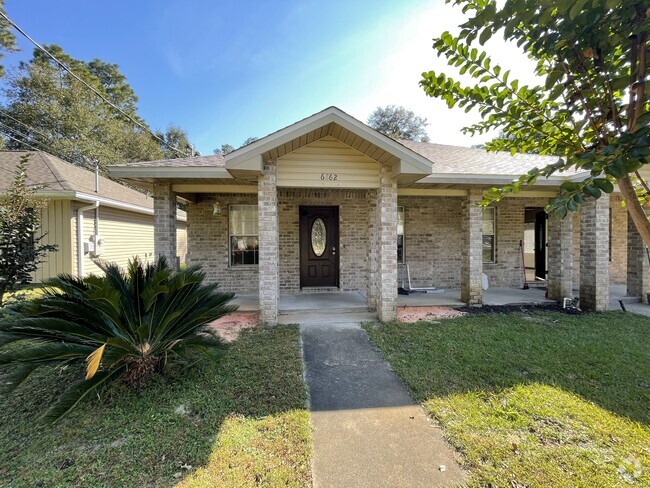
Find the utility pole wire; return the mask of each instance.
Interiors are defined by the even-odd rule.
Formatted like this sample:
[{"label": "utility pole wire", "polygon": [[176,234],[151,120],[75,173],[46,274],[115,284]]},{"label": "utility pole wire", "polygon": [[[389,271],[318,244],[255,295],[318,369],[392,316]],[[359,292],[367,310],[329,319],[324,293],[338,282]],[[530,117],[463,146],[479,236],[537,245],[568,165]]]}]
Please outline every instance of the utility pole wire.
[{"label": "utility pole wire", "polygon": [[47,135],[35,128],[15,118],[8,113],[2,109],[0,107],[0,114],[3,116],[7,117],[28,129],[29,130],[38,134],[46,138],[50,138]]},{"label": "utility pole wire", "polygon": [[[31,140],[32,143],[46,148],[47,150],[47,146],[39,141],[28,135],[23,133],[16,129],[10,126],[9,126],[2,122],[0,122],[0,126],[5,128],[11,131],[15,134],[19,136],[24,139]],[[40,149],[38,150],[42,150],[44,149]]]},{"label": "utility pole wire", "polygon": [[[43,142],[38,140],[32,136],[30,136],[19,131],[13,127],[9,126],[2,122],[0,122],[0,126],[1,126],[11,131],[16,135],[20,136],[22,140],[17,139],[10,134],[6,132],[3,134],[17,142],[24,144],[33,149],[40,151],[46,152],[59,158],[60,159],[65,160],[65,158],[61,157],[61,154],[54,150],[47,144]],[[29,140],[31,143],[40,146],[41,148],[37,148],[32,145],[24,141]]]},{"label": "utility pole wire", "polygon": [[18,139],[14,137],[9,134],[5,134],[6,136],[15,141],[28,147],[37,151],[43,151],[29,144],[24,141]]},{"label": "utility pole wire", "polygon": [[3,18],[36,47],[47,55],[74,78],[94,93],[101,99],[116,110],[121,114],[139,127],[144,130],[161,143],[183,156],[187,156],[187,153],[168,143],[161,138],[150,129],[135,119],[123,110],[114,104],[93,87],[78,76],[69,68],[32,38],[14,22],[4,13],[0,11],[0,16]]}]

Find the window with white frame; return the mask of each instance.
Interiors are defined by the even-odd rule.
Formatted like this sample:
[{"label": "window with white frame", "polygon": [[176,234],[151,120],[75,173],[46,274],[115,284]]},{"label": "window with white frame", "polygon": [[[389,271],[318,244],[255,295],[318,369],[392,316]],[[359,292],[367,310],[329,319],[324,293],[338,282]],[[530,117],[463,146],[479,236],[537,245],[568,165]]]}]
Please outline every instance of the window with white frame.
[{"label": "window with white frame", "polygon": [[483,208],[482,234],[483,232],[482,243],[483,262],[490,263],[494,263],[496,260],[496,213],[495,208],[491,207]]},{"label": "window with white frame", "polygon": [[258,215],[258,209],[257,205],[231,205],[229,208],[229,218],[230,266],[259,265]]},{"label": "window with white frame", "polygon": [[397,263],[404,263],[404,219],[405,215],[403,206],[398,206],[398,214],[397,237]]}]

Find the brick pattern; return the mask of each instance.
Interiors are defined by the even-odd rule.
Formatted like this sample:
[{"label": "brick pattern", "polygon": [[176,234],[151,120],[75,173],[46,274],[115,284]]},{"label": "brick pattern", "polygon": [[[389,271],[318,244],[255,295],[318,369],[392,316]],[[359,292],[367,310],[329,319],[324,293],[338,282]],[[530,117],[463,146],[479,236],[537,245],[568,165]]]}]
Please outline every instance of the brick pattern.
[{"label": "brick pattern", "polygon": [[277,324],[280,289],[279,284],[279,231],[277,181],[277,165],[275,161],[265,163],[262,174],[258,180],[258,212],[259,234],[259,295],[260,323],[267,325],[273,325]]},{"label": "brick pattern", "polygon": [[548,297],[555,300],[561,300],[565,297],[573,297],[573,239],[574,231],[573,227],[574,221],[573,216],[569,215],[563,219],[559,219],[554,216],[549,216],[548,221]]},{"label": "brick pattern", "polygon": [[628,259],[627,268],[627,292],[628,296],[635,296],[639,298],[642,303],[648,303],[647,294],[650,293],[650,263],[645,244],[633,221],[629,217],[627,229],[627,255]]},{"label": "brick pattern", "polygon": [[627,210],[622,204],[622,198],[620,195],[610,196],[610,207],[612,222],[612,231],[611,235],[612,245],[612,258],[609,264],[609,269],[610,283],[617,284],[625,284],[627,279],[627,232],[624,230],[627,228],[628,214]]},{"label": "brick pattern", "polygon": [[[610,284],[625,284],[627,279],[627,222],[628,218],[626,208],[622,206],[622,199],[620,195],[610,195],[610,206],[612,218],[612,259],[609,263]],[[573,286],[575,290],[579,289],[580,283],[580,266],[577,265],[580,259],[580,212],[573,213],[574,223],[574,243],[573,250],[575,266],[573,272]]]},{"label": "brick pattern", "polygon": [[171,189],[171,185],[165,185],[155,184],[153,189],[154,211],[154,253],[156,257],[165,256],[172,269],[175,269],[177,265],[177,225],[176,221],[177,205],[176,195]]},{"label": "brick pattern", "polygon": [[588,311],[596,311],[607,310],[609,303],[609,195],[603,195],[598,200],[591,198],[582,206],[580,228],[580,299],[581,309]]},{"label": "brick pattern", "polygon": [[390,168],[385,166],[380,169],[380,184],[377,192],[375,214],[377,222],[376,227],[376,261],[377,279],[376,283],[377,289],[376,297],[377,303],[376,307],[379,320],[384,321],[394,320],[396,316],[397,293],[397,185],[395,179],[390,176]]},{"label": "brick pattern", "polygon": [[[200,264],[206,275],[206,281],[211,283],[218,282],[222,291],[246,294],[258,292],[259,276],[257,266],[241,266],[229,267],[229,205],[257,205],[257,194],[199,194],[197,203],[189,203],[187,209],[187,230],[188,264]],[[213,206],[215,202],[219,202],[221,209],[221,214],[213,215]]]},{"label": "brick pattern", "polygon": [[481,306],[483,301],[482,292],[482,274],[483,270],[482,247],[482,221],[483,209],[477,205],[482,198],[482,191],[471,190],[462,203],[461,234],[461,300],[471,306]]},{"label": "brick pattern", "polygon": [[370,243],[369,234],[369,192],[364,190],[313,189],[278,189],[278,205],[280,234],[279,238],[280,248],[280,293],[301,293],[300,287],[299,206],[304,205],[339,206],[340,289],[347,291],[360,291],[365,292],[368,280],[368,268]]},{"label": "brick pattern", "polygon": [[462,197],[428,197],[400,196],[398,200],[398,206],[403,206],[405,220],[404,227],[405,237],[404,258],[409,267],[413,286],[423,287],[434,286],[440,288],[460,288],[461,248],[461,239]]}]

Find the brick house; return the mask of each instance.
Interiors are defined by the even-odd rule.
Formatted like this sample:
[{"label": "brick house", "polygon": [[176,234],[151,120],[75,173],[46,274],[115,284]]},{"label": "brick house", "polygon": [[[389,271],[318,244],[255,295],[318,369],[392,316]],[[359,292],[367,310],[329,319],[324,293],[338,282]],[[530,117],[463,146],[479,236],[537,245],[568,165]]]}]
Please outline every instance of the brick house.
[{"label": "brick house", "polygon": [[436,144],[392,140],[333,106],[228,154],[111,166],[112,175],[154,192],[156,254],[176,256],[175,217],[178,199],[187,202],[188,262],[201,264],[210,280],[218,281],[223,289],[241,294],[258,293],[261,322],[273,324],[277,321],[280,296],[318,291],[360,291],[382,321],[396,317],[399,263],[408,263],[413,280],[459,290],[464,303],[479,306],[483,303],[482,275],[486,274],[491,286],[521,287],[522,277],[520,242],[525,241],[525,261],[533,275],[546,280],[549,297],[558,300],[579,290],[583,309],[600,310],[608,307],[610,283],[627,284],[628,294],[639,296],[650,290],[650,271],[641,240],[616,193],[587,203],[580,212],[561,221],[546,217],[543,210],[563,181],[580,181],[585,175],[578,173],[554,175],[486,209],[476,206],[486,189],[507,183],[533,167],[545,165],[555,159],[536,155],[514,155]]}]

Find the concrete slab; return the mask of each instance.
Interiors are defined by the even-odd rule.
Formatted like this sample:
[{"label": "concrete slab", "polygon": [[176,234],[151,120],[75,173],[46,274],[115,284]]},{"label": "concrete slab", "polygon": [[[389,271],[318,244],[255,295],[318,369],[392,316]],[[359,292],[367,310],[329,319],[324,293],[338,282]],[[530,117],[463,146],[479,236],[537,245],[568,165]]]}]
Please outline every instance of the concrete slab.
[{"label": "concrete slab", "polygon": [[441,430],[430,421],[421,407],[413,402],[407,390],[372,345],[365,331],[351,317],[346,321],[328,316],[320,316],[320,321],[312,320],[301,325],[306,377],[309,390],[314,432],[313,479],[314,487],[336,488],[341,487],[424,487],[456,485],[463,482],[465,475],[456,460],[456,454],[443,438]]},{"label": "concrete slab", "polygon": [[[499,288],[491,287],[484,291],[484,305],[491,305],[531,304],[550,303],[554,302],[545,298],[546,289],[531,287],[527,290],[519,288]],[[460,298],[460,290],[453,289],[443,291],[445,293],[414,293],[410,295],[398,295],[398,306],[442,306],[461,307],[466,305]]]},{"label": "concrete slab", "polygon": [[280,314],[294,312],[326,312],[334,310],[338,310],[348,312],[368,312],[368,305],[366,296],[359,292],[355,291],[346,292],[319,293],[306,293],[291,295],[280,295],[279,310]]}]

